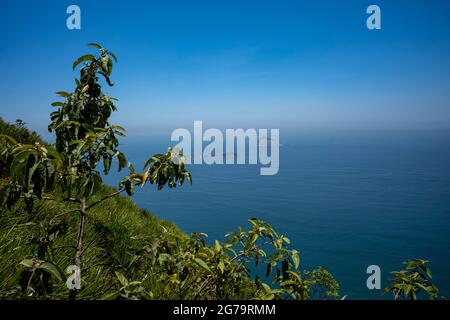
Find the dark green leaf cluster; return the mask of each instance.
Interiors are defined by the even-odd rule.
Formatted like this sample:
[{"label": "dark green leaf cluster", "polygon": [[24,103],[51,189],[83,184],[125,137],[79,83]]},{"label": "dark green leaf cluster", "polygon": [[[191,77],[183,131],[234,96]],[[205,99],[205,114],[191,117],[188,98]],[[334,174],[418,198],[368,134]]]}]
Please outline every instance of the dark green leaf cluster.
[{"label": "dark green leaf cluster", "polygon": [[6,205],[8,209],[23,197],[30,212],[32,209],[34,199],[43,199],[46,193],[54,190],[61,177],[60,173],[62,170],[62,160],[59,154],[41,143],[37,142],[33,145],[24,145],[17,143],[13,138],[3,135],[0,138],[0,169],[2,181],[0,184],[0,209]]},{"label": "dark green leaf cluster", "polygon": [[126,165],[126,158],[117,148],[119,144],[118,137],[124,137],[125,128],[109,124],[109,117],[117,109],[114,103],[115,99],[108,96],[102,92],[102,87],[100,83],[100,77],[104,79],[108,85],[112,86],[110,79],[113,66],[113,60],[117,60],[114,54],[97,44],[89,44],[99,49],[100,53],[96,56],[91,54],[83,55],[74,62],[73,70],[82,65],[79,69],[80,76],[76,81],[76,87],[73,93],[61,91],[57,92],[65,101],[51,104],[59,109],[51,113],[51,123],[48,130],[56,133],[56,150],[63,155],[65,172],[64,174],[63,189],[71,194],[75,191],[77,197],[89,197],[97,190],[101,182],[100,172],[96,169],[99,163],[103,161],[103,173],[108,174],[114,157],[119,160],[119,171]]},{"label": "dark green leaf cluster", "polygon": [[432,272],[426,265],[429,261],[420,259],[414,259],[402,262],[405,266],[404,270],[391,272],[395,276],[389,280],[392,284],[385,288],[384,292],[392,292],[396,300],[401,298],[405,298],[417,301],[419,293],[423,293],[433,300],[439,298],[439,289],[431,282],[432,276]]}]

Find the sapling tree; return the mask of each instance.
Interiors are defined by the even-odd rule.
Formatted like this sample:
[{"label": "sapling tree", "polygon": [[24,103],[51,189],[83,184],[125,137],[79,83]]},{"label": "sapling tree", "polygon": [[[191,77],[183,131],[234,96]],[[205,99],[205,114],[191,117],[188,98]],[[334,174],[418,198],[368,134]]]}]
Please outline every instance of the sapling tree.
[{"label": "sapling tree", "polygon": [[[111,79],[113,62],[117,62],[116,55],[96,43],[88,44],[100,51],[97,55],[89,54],[83,55],[74,62],[73,69],[79,69],[79,77],[75,80],[76,84],[74,92],[56,92],[64,100],[51,104],[58,109],[51,113],[51,122],[48,129],[56,135],[55,146],[47,146],[37,142],[33,145],[21,144],[7,136],[0,136],[0,172],[3,180],[0,201],[9,208],[19,201],[24,201],[28,210],[32,212],[34,200],[75,203],[75,209],[56,215],[79,214],[74,250],[74,264],[81,269],[82,265],[83,242],[86,219],[90,209],[108,199],[124,192],[131,196],[136,185],[144,186],[148,182],[156,184],[159,190],[165,186],[172,188],[183,184],[186,180],[192,183],[192,176],[186,169],[183,155],[177,150],[168,149],[166,153],[157,154],[149,158],[142,173],[137,173],[132,165],[128,165],[130,173],[119,182],[117,190],[99,199],[92,200],[102,185],[101,170],[106,176],[110,171],[113,161],[117,161],[119,172],[127,166],[126,156],[118,150],[120,137],[124,137],[126,131],[123,127],[111,124],[109,120],[113,112],[117,110],[115,103],[116,99],[110,97],[102,91],[102,80],[109,86],[113,86]],[[35,267],[48,266],[41,261],[28,261],[24,264]],[[74,288],[70,293],[70,298],[75,299],[78,291]]]}]

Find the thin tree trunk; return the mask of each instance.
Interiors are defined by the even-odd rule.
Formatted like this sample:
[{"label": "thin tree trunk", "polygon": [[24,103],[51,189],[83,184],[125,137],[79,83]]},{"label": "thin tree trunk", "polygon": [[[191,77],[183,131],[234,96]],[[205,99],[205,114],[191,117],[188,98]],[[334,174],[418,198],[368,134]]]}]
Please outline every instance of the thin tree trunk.
[{"label": "thin tree trunk", "polygon": [[[75,260],[75,264],[81,271],[81,258],[83,246],[83,242],[84,230],[87,205],[87,202],[85,196],[81,201],[80,212],[80,218],[78,228],[78,232],[76,245]],[[69,298],[71,300],[76,300],[77,293],[77,289],[73,289],[70,291]]]}]

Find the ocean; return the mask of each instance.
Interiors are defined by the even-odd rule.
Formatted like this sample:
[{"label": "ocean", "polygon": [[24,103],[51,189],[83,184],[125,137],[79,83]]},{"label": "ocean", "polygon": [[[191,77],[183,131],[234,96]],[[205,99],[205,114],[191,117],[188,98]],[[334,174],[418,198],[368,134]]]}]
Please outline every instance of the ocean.
[{"label": "ocean", "polygon": [[[406,259],[421,258],[429,260],[435,282],[441,290],[443,296],[450,297],[450,133],[445,131],[348,133],[292,133],[283,135],[280,131],[280,171],[275,176],[260,176],[260,165],[190,165],[189,169],[193,176],[193,184],[170,190],[157,191],[151,184],[139,190],[132,199],[140,206],[146,208],[160,218],[174,222],[186,233],[197,232],[208,233],[211,244],[215,239],[224,240],[224,235],[239,226],[247,227],[249,218],[256,217],[271,223],[278,232],[290,238],[292,247],[300,251],[302,270],[322,266],[333,274],[341,286],[340,293],[350,299],[391,299],[390,295],[382,295],[382,290],[369,290],[366,285],[367,276],[366,270],[369,265],[379,265],[382,275],[382,288],[387,286],[390,271],[399,270]],[[166,150],[167,146],[173,145],[169,134],[147,137],[130,137],[123,140],[122,150],[137,169],[141,169],[149,155]],[[122,173],[113,173],[105,181],[114,187]]]}]

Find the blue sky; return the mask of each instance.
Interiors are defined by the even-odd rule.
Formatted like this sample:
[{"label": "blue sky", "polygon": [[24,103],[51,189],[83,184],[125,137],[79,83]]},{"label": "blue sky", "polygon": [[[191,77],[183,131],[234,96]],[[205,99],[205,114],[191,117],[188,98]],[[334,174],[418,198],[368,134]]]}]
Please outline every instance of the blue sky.
[{"label": "blue sky", "polygon": [[[72,91],[74,74],[70,67],[75,58],[92,50],[84,45],[90,42],[98,42],[118,55],[119,62],[115,67],[112,78],[116,85],[106,90],[119,100],[119,111],[114,117],[114,122],[125,125],[131,135],[183,127],[191,128],[194,120],[203,120],[206,127],[259,127],[289,130],[312,129],[421,129],[450,128],[450,1],[322,1],[71,1],[0,1],[0,115],[9,121],[22,117],[34,129],[44,132],[49,121],[50,103],[57,99],[54,91]],[[382,14],[382,30],[371,31],[366,28],[366,8],[371,4],[379,4]],[[66,25],[66,7],[75,3],[81,7],[81,30],[67,30]]]}]

